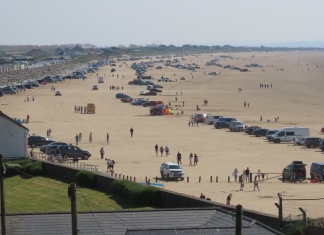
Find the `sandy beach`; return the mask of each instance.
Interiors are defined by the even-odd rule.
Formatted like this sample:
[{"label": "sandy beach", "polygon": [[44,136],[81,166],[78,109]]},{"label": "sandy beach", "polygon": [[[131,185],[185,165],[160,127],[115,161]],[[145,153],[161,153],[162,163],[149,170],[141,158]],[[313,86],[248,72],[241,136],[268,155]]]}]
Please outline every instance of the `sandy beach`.
[{"label": "sandy beach", "polygon": [[[182,155],[182,166],[191,182],[164,182],[164,188],[198,197],[201,192],[214,201],[224,203],[228,194],[233,193],[233,204],[241,204],[246,208],[276,215],[278,211],[274,203],[278,202],[277,193],[282,193],[284,199],[293,198],[321,198],[324,192],[324,184],[299,183],[295,184],[283,183],[277,177],[259,184],[261,191],[254,191],[252,183],[246,184],[243,192],[239,190],[239,186],[231,176],[231,183],[227,183],[227,178],[232,175],[233,169],[238,168],[240,175],[248,166],[254,174],[259,169],[265,173],[278,173],[268,177],[278,176],[286,166],[295,160],[300,160],[307,164],[307,178],[312,161],[323,162],[324,154],[318,149],[308,149],[304,147],[293,147],[292,143],[275,144],[264,139],[242,133],[233,133],[226,129],[217,130],[211,125],[202,124],[197,127],[188,127],[188,120],[196,111],[196,104],[202,109],[198,113],[215,114],[233,117],[243,121],[245,125],[257,125],[270,129],[280,129],[287,126],[305,126],[310,128],[311,137],[323,137],[319,130],[324,126],[322,119],[324,115],[323,101],[324,95],[324,54],[320,52],[278,52],[274,53],[239,53],[231,54],[235,59],[219,60],[223,66],[227,64],[244,68],[244,64],[259,63],[264,68],[249,68],[250,72],[243,72],[212,66],[206,67],[205,63],[221,55],[185,56],[186,60],[179,62],[184,64],[195,63],[202,68],[192,73],[188,70],[167,67],[160,63],[162,70],[152,68],[145,74],[154,76],[154,82],[163,75],[178,82],[160,83],[165,87],[161,95],[147,97],[151,100],[162,100],[166,105],[170,102],[174,109],[184,101],[186,105],[174,111],[185,113],[172,116],[149,116],[149,108],[123,103],[115,97],[116,93],[122,92],[136,98],[140,97],[139,92],[147,87],[127,84],[135,77],[135,71],[130,68],[130,61],[116,67],[117,71],[113,78],[108,65],[97,73],[105,78],[105,83],[98,84],[96,73],[84,80],[67,80],[62,83],[55,83],[54,87],[62,92],[62,96],[54,96],[50,84],[12,96],[8,95],[0,98],[0,110],[10,117],[23,119],[30,114],[30,123],[26,124],[31,134],[36,133],[46,136],[46,130],[51,128],[53,139],[75,144],[75,135],[81,131],[83,137],[79,147],[92,152],[92,156],[86,163],[98,165],[102,174],[106,174],[106,162],[100,158],[100,148],[104,147],[106,157],[115,160],[115,173],[136,177],[137,182],[158,176],[161,163],[168,161],[176,162],[176,155],[179,150]],[[307,212],[307,217],[321,217],[324,206],[321,200],[312,201],[284,201],[284,218],[291,215],[292,219],[301,214],[297,207],[303,207]],[[84,105],[93,101],[96,105],[96,114],[81,114],[74,111],[74,105]],[[170,147],[169,157],[156,157],[154,148],[156,144]],[[189,153],[195,153],[200,156],[198,166],[189,166]],[[109,91],[112,85],[123,87],[124,91]],[[25,102],[27,95],[36,97],[34,102]],[[259,88],[261,84],[272,84],[272,88]],[[88,142],[89,132],[93,132],[93,142]],[[110,144],[106,144],[106,133],[110,134]],[[207,74],[213,71],[221,72],[219,76]],[[99,85],[99,91],[92,91],[93,85]],[[134,128],[134,137],[130,137],[130,127]],[[208,106],[203,106],[204,99],[208,99]],[[281,117],[279,122],[273,121],[276,116]],[[243,106],[244,101],[249,103],[249,108]],[[217,175],[220,182],[214,183]],[[238,92],[238,88],[242,88],[243,92]],[[214,177],[210,184],[210,176]],[[187,80],[180,80],[182,76]],[[260,115],[264,120],[260,122]]]}]

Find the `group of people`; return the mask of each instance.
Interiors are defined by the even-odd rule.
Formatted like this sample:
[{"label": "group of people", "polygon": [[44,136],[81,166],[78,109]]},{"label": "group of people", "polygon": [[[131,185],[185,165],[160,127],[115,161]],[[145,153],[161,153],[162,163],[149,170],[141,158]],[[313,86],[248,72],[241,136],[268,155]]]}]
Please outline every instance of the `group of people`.
[{"label": "group of people", "polygon": [[[247,183],[248,183],[250,178],[250,170],[248,166],[247,169],[243,171],[243,172],[239,177],[240,187],[240,191],[243,191],[245,181]],[[259,182],[264,182],[264,179],[265,173],[261,173],[260,169],[259,168],[257,174],[254,178],[254,182],[253,180],[254,186],[254,190],[257,188],[259,191],[259,185],[258,187]],[[232,177],[233,175],[236,183],[237,181],[237,180],[239,172],[237,169],[236,167],[232,174]]]},{"label": "group of people", "polygon": [[162,144],[159,148],[158,146],[156,143],[155,148],[155,152],[157,157],[158,155],[159,150],[162,158],[164,151],[165,153],[165,155],[166,157],[170,155],[170,150],[168,146],[163,147]]},{"label": "group of people", "polygon": [[107,167],[107,172],[109,172],[114,173],[114,169],[115,161],[111,159],[107,159],[106,157],[105,161],[106,159]]},{"label": "group of people", "polygon": [[190,124],[192,128],[196,123],[197,128],[199,126],[199,122],[197,118],[195,121],[195,117],[194,119],[193,117],[189,119],[188,125],[190,128]]},{"label": "group of people", "polygon": [[[30,100],[29,96],[26,96],[26,101],[29,102]],[[32,96],[31,100],[34,102],[35,98],[36,97]]]},{"label": "group of people", "polygon": [[245,100],[244,102],[244,108],[246,108],[246,105],[249,109],[249,102],[248,104]]},{"label": "group of people", "polygon": [[269,87],[269,84],[260,84],[260,88],[267,88],[271,87],[272,89],[272,82]]},{"label": "group of people", "polygon": [[87,113],[87,106],[82,107],[84,106],[79,106],[75,105],[74,109],[76,114],[76,112],[84,113]]},{"label": "group of people", "polygon": [[[119,86],[110,86],[110,90],[119,90],[120,88]],[[123,87],[122,88],[121,86],[121,90],[123,90]]]}]

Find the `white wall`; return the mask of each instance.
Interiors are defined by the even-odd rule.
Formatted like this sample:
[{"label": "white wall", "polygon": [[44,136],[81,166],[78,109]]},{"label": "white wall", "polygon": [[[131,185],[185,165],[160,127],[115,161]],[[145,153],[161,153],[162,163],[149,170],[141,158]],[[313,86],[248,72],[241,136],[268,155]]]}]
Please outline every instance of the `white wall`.
[{"label": "white wall", "polygon": [[0,116],[0,153],[2,153],[3,154],[5,159],[9,159],[27,157],[27,139],[26,130],[18,125],[17,125],[3,116]]}]

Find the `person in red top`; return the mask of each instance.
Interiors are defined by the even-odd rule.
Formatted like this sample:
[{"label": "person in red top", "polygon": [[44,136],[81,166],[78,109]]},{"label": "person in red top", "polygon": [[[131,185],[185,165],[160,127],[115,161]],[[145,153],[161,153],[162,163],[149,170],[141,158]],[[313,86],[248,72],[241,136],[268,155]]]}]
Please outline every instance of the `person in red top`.
[{"label": "person in red top", "polygon": [[204,194],[202,192],[200,196],[201,199],[205,199],[206,198]]}]

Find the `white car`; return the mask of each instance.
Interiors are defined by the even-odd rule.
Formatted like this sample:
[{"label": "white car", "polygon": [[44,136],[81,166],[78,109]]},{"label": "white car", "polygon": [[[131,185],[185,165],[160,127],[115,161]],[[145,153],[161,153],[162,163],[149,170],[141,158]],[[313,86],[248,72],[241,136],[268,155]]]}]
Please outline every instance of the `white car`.
[{"label": "white car", "polygon": [[146,93],[146,91],[142,91],[144,90],[140,91],[140,95],[145,95]]},{"label": "white car", "polygon": [[184,180],[185,173],[182,168],[178,164],[170,162],[165,162],[161,164],[160,169],[160,173],[162,178],[166,178],[165,177],[168,179],[172,178]]},{"label": "white car", "polygon": [[181,77],[180,81],[181,80],[185,80],[185,77]]},{"label": "white car", "polygon": [[61,96],[62,95],[61,91],[57,90],[55,93],[55,96]]}]

